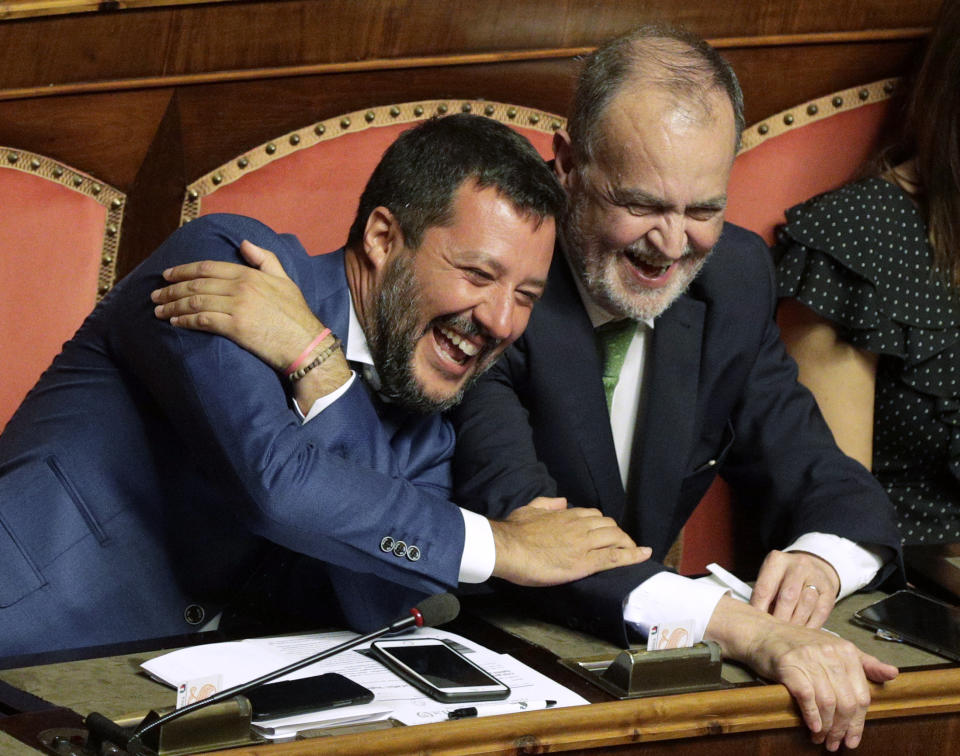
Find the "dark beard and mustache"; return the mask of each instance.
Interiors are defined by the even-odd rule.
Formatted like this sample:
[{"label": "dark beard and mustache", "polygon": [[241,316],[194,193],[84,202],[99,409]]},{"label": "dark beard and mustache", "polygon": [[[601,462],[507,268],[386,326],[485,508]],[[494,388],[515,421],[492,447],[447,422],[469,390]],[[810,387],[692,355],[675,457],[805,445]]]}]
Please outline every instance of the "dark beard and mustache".
[{"label": "dark beard and mustache", "polygon": [[475,369],[454,394],[448,397],[431,397],[426,394],[423,386],[414,375],[413,360],[417,344],[424,335],[440,325],[468,336],[484,335],[482,330],[469,318],[452,314],[436,318],[423,329],[419,326],[422,299],[412,266],[412,253],[401,253],[391,262],[375,301],[375,314],[367,335],[369,348],[382,386],[381,391],[392,401],[411,411],[427,414],[448,410],[460,402],[464,394],[495,361],[494,354],[502,341],[487,336],[485,345],[474,358],[476,362]]}]

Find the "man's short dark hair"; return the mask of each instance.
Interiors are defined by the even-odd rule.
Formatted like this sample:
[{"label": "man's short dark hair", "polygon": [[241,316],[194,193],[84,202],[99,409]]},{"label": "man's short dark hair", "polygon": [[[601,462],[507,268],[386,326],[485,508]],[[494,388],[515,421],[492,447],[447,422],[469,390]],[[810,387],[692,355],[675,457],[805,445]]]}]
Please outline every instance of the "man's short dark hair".
[{"label": "man's short dark hair", "polygon": [[559,217],[564,206],[565,195],[551,170],[529,142],[506,125],[482,116],[466,114],[431,119],[402,134],[386,151],[367,184],[360,200],[357,214],[349,232],[348,245],[355,245],[362,239],[367,220],[375,207],[386,206],[398,221],[407,246],[414,249],[419,246],[423,233],[430,227],[444,225],[452,221],[453,194],[467,179],[473,179],[480,188],[492,187],[511,202],[518,212],[532,216],[539,222],[548,217]]},{"label": "man's short dark hair", "polygon": [[589,162],[594,159],[598,145],[600,121],[607,107],[622,88],[635,84],[654,86],[682,97],[700,98],[715,89],[725,92],[734,110],[737,150],[744,126],[743,97],[736,75],[727,61],[703,39],[680,28],[664,24],[642,26],[603,45],[587,57],[579,77],[568,119],[568,129],[573,147],[581,159]]}]

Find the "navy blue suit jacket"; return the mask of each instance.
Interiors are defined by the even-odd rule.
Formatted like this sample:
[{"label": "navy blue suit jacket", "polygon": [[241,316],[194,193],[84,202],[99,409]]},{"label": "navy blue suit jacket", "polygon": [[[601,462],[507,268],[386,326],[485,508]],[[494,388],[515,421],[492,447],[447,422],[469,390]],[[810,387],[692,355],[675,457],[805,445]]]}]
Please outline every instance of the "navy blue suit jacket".
[{"label": "navy blue suit jacket", "polygon": [[572,625],[626,643],[621,604],[631,589],[660,570],[670,545],[718,473],[733,485],[739,506],[746,507],[769,547],[784,547],[806,531],[833,533],[858,542],[900,548],[892,507],[868,471],[839,452],[809,392],[796,382],[796,368],[785,352],[774,320],[775,292],[768,250],[758,236],[727,223],[721,238],[697,279],[656,321],[647,358],[645,415],[638,419],[628,491],[624,491],[617,464],[593,330],[562,253],[556,252],[545,297],[536,307],[526,332],[453,412],[458,440],[454,466],[455,498],[459,504],[496,518],[540,495],[567,497],[571,505],[594,507],[615,518],[638,544],[653,547],[653,560],[640,565],[603,572],[557,590],[537,591],[530,594]]},{"label": "navy blue suit jacket", "polygon": [[[347,334],[349,293],[340,252],[310,258],[294,237],[278,235],[252,219],[221,215],[198,219],[178,231],[101,302],[25,400],[0,437],[0,656],[182,633],[236,600],[251,574],[269,570],[282,553],[296,552],[314,559],[316,584],[303,586],[302,596],[317,607],[329,606],[331,587],[349,624],[362,631],[388,623],[424,595],[455,588],[463,542],[462,515],[448,500],[453,433],[442,417],[409,415],[378,402],[358,378],[344,396],[306,425],[291,410],[287,381],[246,351],[220,336],[175,328],[153,316],[149,293],[164,283],[160,274],[168,266],[205,258],[241,262],[237,249],[244,238],[274,251],[318,317],[345,341]],[[419,559],[380,550],[384,536],[419,547]]]}]

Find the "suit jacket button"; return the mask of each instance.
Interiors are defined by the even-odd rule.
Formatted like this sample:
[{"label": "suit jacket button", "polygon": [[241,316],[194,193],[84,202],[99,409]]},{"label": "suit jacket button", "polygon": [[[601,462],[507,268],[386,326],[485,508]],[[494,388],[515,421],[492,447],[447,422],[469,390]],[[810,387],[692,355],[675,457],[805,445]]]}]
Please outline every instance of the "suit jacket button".
[{"label": "suit jacket button", "polygon": [[409,561],[414,562],[418,561],[421,556],[421,550],[415,545],[408,545],[406,553],[406,557]]},{"label": "suit jacket button", "polygon": [[393,549],[393,554],[398,557],[403,557],[407,552],[407,546],[405,542],[401,540],[395,542]]},{"label": "suit jacket button", "polygon": [[383,552],[388,553],[392,552],[394,548],[395,542],[393,538],[389,536],[385,536],[380,543],[380,548]]},{"label": "suit jacket button", "polygon": [[183,615],[186,622],[191,625],[198,625],[202,623],[205,617],[205,611],[202,606],[195,604],[190,604],[185,609]]}]

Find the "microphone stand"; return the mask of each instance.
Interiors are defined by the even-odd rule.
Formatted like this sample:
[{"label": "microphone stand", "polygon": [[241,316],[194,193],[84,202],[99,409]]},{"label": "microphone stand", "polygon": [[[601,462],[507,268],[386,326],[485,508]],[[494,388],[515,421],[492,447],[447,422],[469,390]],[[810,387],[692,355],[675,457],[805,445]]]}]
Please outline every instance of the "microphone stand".
[{"label": "microphone stand", "polygon": [[[91,738],[96,736],[98,743],[108,740],[118,746],[124,747],[130,756],[158,756],[160,727],[196,710],[228,699],[288,674],[389,633],[407,629],[413,626],[420,627],[427,625],[442,624],[456,616],[457,610],[453,610],[453,616],[445,617],[439,621],[424,620],[424,616],[418,608],[412,608],[410,614],[385,627],[317,653],[249,681],[233,686],[162,716],[151,711],[132,733],[97,712],[90,713],[85,719]],[[447,594],[439,594],[445,597],[455,600]],[[149,743],[144,739],[149,734]]]}]

